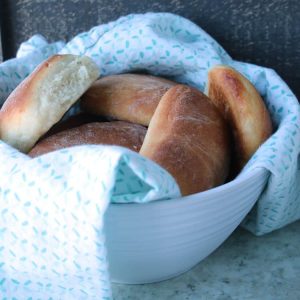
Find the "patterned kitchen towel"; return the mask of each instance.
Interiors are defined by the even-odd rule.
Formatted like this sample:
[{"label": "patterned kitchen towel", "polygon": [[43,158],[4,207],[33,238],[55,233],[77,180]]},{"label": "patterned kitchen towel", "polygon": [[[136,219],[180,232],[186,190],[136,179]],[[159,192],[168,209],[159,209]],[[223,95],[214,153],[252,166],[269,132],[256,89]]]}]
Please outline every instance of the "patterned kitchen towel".
[{"label": "patterned kitchen towel", "polygon": [[[75,147],[31,159],[0,141],[1,164],[0,179],[0,291],[5,299],[90,299],[103,299],[110,297],[110,292],[102,230],[102,217],[108,202],[143,202],[179,196],[179,190],[171,176],[159,167],[135,153],[120,147],[90,146]],[[264,99],[271,114],[276,132],[259,149],[244,169],[243,173],[259,167],[267,168],[271,174],[266,187],[253,209],[244,221],[243,226],[258,235],[272,231],[300,218],[299,154],[300,150],[300,111],[298,101],[283,81],[273,70],[232,60],[222,47],[198,26],[182,17],[167,13],[149,13],[125,16],[114,22],[94,27],[90,31],[80,34],[66,44],[60,42],[49,44],[41,35],[34,36],[20,47],[16,58],[0,64],[0,103],[4,101],[17,84],[31,72],[36,65],[54,53],[70,53],[90,56],[98,64],[102,76],[135,71],[144,71],[204,89],[209,68],[220,63],[232,66],[245,75],[256,87]]]},{"label": "patterned kitchen towel", "polygon": [[176,183],[170,175],[157,165],[137,154],[122,147],[104,146],[79,146],[44,155],[34,160],[1,142],[0,143],[0,163],[1,167],[0,182],[1,207],[0,213],[0,299],[110,299],[111,295],[109,276],[107,266],[103,232],[103,215],[109,202],[125,203],[130,202],[140,203],[169,198],[179,197],[180,193]]}]

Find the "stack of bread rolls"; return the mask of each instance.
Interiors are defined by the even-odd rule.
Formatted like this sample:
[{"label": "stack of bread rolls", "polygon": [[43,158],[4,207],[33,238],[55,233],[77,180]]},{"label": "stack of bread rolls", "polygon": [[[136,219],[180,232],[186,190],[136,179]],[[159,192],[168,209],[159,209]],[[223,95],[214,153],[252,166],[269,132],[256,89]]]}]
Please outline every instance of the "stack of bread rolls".
[{"label": "stack of bread rolls", "polygon": [[[195,88],[155,76],[135,74],[123,74],[108,76],[98,79],[100,74],[95,63],[89,57],[72,55],[55,55],[44,62],[12,92],[0,111],[0,136],[2,140],[32,157],[75,145],[92,144],[118,145],[131,149],[152,160],[167,170],[176,180],[184,196],[209,189],[224,183],[230,174],[235,174],[242,168],[257,149],[272,133],[271,119],[262,99],[252,84],[242,75],[228,66],[215,66],[209,71],[208,76],[206,95]],[[73,104],[79,101],[82,112],[63,121],[61,119]]]}]

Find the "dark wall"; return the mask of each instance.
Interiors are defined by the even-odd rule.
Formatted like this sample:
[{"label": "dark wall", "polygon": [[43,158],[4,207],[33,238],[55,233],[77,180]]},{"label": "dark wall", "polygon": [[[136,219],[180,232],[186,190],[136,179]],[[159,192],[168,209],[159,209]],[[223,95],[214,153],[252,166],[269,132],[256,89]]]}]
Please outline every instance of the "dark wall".
[{"label": "dark wall", "polygon": [[217,40],[229,53],[233,58],[273,68],[285,79],[295,93],[300,97],[300,0],[200,0],[173,0],[169,1],[163,0],[158,1],[140,0],[115,1],[109,0],[67,0],[63,1],[55,0],[50,1],[42,0],[0,0],[1,10],[2,42],[4,59],[14,56],[20,43],[36,33],[41,33],[50,41],[61,39],[68,40],[78,33],[89,29],[93,26],[113,20],[122,15],[152,11],[165,11],[179,14],[190,19],[199,25]]}]

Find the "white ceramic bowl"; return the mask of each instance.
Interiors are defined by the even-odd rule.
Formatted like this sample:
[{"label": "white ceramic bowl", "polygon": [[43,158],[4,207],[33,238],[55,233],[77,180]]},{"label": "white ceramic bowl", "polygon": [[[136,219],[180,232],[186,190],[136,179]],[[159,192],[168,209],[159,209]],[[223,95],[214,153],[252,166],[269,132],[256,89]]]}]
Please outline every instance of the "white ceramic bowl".
[{"label": "white ceramic bowl", "polygon": [[214,251],[235,229],[254,205],[265,185],[269,174],[265,169],[260,168],[241,175],[233,181],[208,191],[176,199],[155,202],[144,204],[114,204],[109,206],[106,216],[105,223],[106,237],[111,278],[113,282],[136,284],[161,281],[178,275],[190,269]]}]

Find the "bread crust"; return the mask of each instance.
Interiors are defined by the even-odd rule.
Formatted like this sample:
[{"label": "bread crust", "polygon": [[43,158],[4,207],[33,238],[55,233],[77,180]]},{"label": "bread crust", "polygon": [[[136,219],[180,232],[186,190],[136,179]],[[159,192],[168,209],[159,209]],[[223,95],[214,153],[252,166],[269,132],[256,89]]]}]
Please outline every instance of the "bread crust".
[{"label": "bread crust", "polygon": [[146,126],[148,126],[151,118],[161,98],[167,90],[176,84],[175,82],[162,78],[150,75],[132,74],[122,74],[118,75],[114,75],[101,78],[94,83],[84,94],[81,99],[81,107],[83,111],[94,114],[111,117],[118,120],[128,121]]},{"label": "bread crust", "polygon": [[270,116],[262,98],[250,81],[237,71],[227,66],[221,65],[212,68],[208,73],[207,94],[208,96],[218,108],[228,123],[230,127],[233,137],[235,152],[234,156],[235,160],[233,167],[237,173],[243,167],[258,148],[272,133],[272,124]]},{"label": "bread crust", "polygon": [[117,145],[125,147],[137,152],[139,151],[144,139],[147,129],[141,125],[120,121],[114,121],[110,122],[97,122],[89,123],[59,132],[53,135],[47,137],[38,142],[28,155],[32,157],[36,157],[46,153],[65,148],[79,145],[92,144]]},{"label": "bread crust", "polygon": [[178,184],[183,195],[187,195],[203,191],[214,187],[223,183],[228,175],[230,160],[230,146],[228,130],[227,126],[221,115],[216,108],[206,96],[197,89],[184,85],[176,85],[167,91],[161,99],[151,121],[141,149],[140,154],[151,159],[166,169],[174,177]]},{"label": "bread crust", "polygon": [[80,113],[70,116],[66,119],[59,122],[52,127],[42,138],[42,139],[62,131],[83,125],[88,123],[99,122],[103,122],[108,121],[103,118],[95,115],[80,112]]}]

